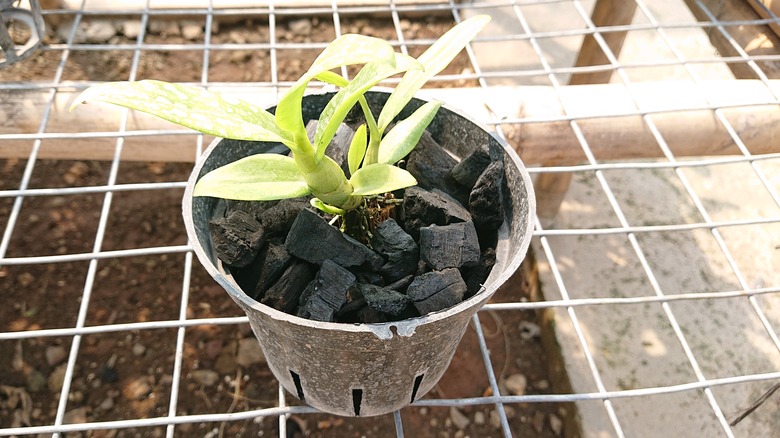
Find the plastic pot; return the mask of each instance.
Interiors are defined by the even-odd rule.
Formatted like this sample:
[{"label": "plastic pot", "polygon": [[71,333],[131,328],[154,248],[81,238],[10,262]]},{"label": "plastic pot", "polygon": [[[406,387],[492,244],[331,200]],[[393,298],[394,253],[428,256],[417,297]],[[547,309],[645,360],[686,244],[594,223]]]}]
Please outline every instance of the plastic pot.
[{"label": "plastic pot", "polygon": [[[264,152],[280,146],[275,144],[217,139],[210,145],[194,168],[183,197],[183,214],[188,236],[200,261],[209,273],[246,313],[272,372],[289,392],[314,407],[330,413],[348,416],[368,416],[384,414],[406,406],[429,391],[444,373],[472,317],[521,264],[530,243],[535,202],[529,176],[516,153],[482,126],[444,105],[428,129],[438,142],[457,157],[464,157],[487,142],[492,157],[504,157],[506,178],[505,221],[499,230],[496,263],[482,290],[472,297],[446,310],[403,321],[377,324],[324,323],[300,318],[261,304],[245,294],[228,271],[218,262],[211,242],[208,221],[224,213],[224,200],[191,196],[196,181],[211,170],[248,155]],[[305,122],[318,116],[333,93],[305,95],[303,105]],[[376,115],[387,98],[387,92],[369,92],[366,96]],[[425,102],[415,98],[400,116],[405,117]]]}]

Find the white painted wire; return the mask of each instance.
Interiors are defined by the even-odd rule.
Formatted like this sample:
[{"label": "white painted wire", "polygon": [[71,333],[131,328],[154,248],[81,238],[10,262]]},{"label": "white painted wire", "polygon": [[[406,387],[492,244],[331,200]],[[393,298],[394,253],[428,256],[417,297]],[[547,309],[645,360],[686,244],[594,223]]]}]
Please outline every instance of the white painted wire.
[{"label": "white painted wire", "polygon": [[[291,83],[278,80],[278,50],[293,48],[323,48],[325,43],[284,43],[277,41],[277,18],[304,15],[332,15],[337,36],[341,34],[341,14],[390,13],[397,36],[396,43],[405,54],[410,47],[432,43],[428,40],[405,38],[400,27],[401,14],[448,12],[459,22],[461,9],[480,10],[511,5],[523,30],[503,37],[479,37],[482,42],[521,41],[529,43],[541,61],[542,69],[483,72],[470,48],[467,52],[475,73],[439,76],[433,80],[476,79],[482,87],[489,87],[488,79],[546,76],[557,90],[561,87],[556,76],[573,73],[615,71],[631,92],[627,70],[667,66],[683,66],[695,81],[700,81],[690,65],[740,61],[750,66],[768,90],[765,100],[737,105],[703,105],[674,111],[712,109],[743,155],[737,156],[677,161],[649,116],[670,110],[645,110],[637,105],[636,111],[628,113],[486,120],[500,132],[503,126],[555,121],[569,122],[588,159],[586,164],[530,169],[530,173],[584,171],[594,172],[617,218],[620,226],[589,229],[544,229],[538,221],[535,233],[563,298],[547,302],[518,302],[489,304],[482,310],[515,311],[564,308],[571,321],[598,390],[590,393],[507,396],[500,394],[478,313],[472,321],[493,395],[488,397],[418,400],[414,406],[458,406],[495,405],[504,436],[513,436],[504,405],[518,403],[551,403],[593,400],[602,402],[617,436],[624,435],[621,422],[610,401],[623,398],[656,396],[689,391],[703,391],[727,436],[733,434],[710,388],[740,383],[780,379],[780,372],[756,374],[711,379],[704,376],[670,307],[670,302],[746,298],[778,350],[780,343],[756,298],[780,294],[780,285],[752,289],[746,282],[720,233],[720,228],[780,223],[780,216],[723,221],[712,220],[681,169],[732,163],[748,163],[778,207],[780,198],[761,167],[761,163],[780,158],[780,153],[752,156],[723,113],[724,109],[752,105],[777,105],[779,101],[757,61],[780,61],[780,55],[749,56],[728,33],[728,26],[774,23],[776,19],[730,22],[719,21],[700,1],[696,3],[711,19],[706,23],[672,23],[660,25],[643,0],[636,2],[650,23],[595,28],[580,0],[514,0],[488,1],[465,5],[457,1],[427,5],[403,5],[390,0],[386,6],[343,6],[334,1],[328,7],[278,8],[270,1],[267,7],[244,9],[214,9],[211,3],[204,9],[153,10],[147,6],[141,15],[142,29],[136,44],[114,45],[75,44],[75,32],[83,17],[101,14],[82,9],[73,14],[74,22],[67,42],[43,49],[62,53],[52,81],[36,83],[17,82],[0,84],[0,90],[45,90],[48,103],[35,133],[0,134],[0,141],[29,140],[33,145],[18,189],[0,191],[0,197],[14,200],[0,243],[0,267],[89,261],[89,267],[82,292],[78,318],[73,327],[0,333],[0,341],[39,339],[62,336],[73,338],[66,373],[54,424],[29,428],[0,428],[0,436],[162,426],[169,437],[175,435],[176,425],[206,422],[240,421],[261,417],[278,417],[280,436],[285,436],[288,415],[307,415],[317,412],[311,408],[286,405],[284,389],[279,385],[278,407],[240,412],[197,415],[178,415],[177,410],[186,329],[203,324],[233,325],[247,323],[247,317],[191,319],[186,316],[193,259],[190,244],[107,251],[102,250],[102,240],[115,191],[160,190],[183,187],[185,182],[116,184],[120,156],[125,138],[193,134],[179,130],[150,130],[126,132],[126,112],[119,129],[111,132],[65,133],[45,132],[57,92],[84,89],[91,82],[63,83],[62,76],[72,50],[121,50],[133,52],[130,79],[136,76],[140,53],[149,50],[202,50],[203,58],[200,86],[213,85],[207,74],[212,49],[257,49],[270,51],[271,82],[218,84],[222,86],[254,86],[274,89],[277,94]],[[74,370],[79,363],[79,342],[84,335],[165,329],[177,330],[171,395],[166,416],[70,425],[62,424]],[[628,306],[643,303],[660,303],[697,378],[694,382],[611,392],[605,388],[596,361],[598,354],[586,341],[576,309],[587,306]],[[85,321],[98,263],[103,259],[185,253],[181,304],[177,320],[86,326]],[[558,266],[557,257],[548,239],[554,236],[588,236],[609,234],[626,235],[655,293],[648,297],[571,299]],[[25,198],[68,194],[101,193],[104,199],[98,230],[91,251],[79,254],[10,257],[6,256]],[[685,290],[662,290],[636,237],[644,233],[692,231],[698,229],[711,232],[738,280],[741,290],[690,293]],[[704,219],[697,223],[638,226],[629,225],[602,172],[617,169],[673,169]],[[28,188],[43,140],[105,137],[116,141],[108,184],[92,187],[50,188]],[[630,115],[642,116],[666,156],[666,161],[605,163],[596,160],[577,122],[586,118]],[[543,38],[574,37],[592,35],[610,60],[610,65],[578,68],[550,66],[538,41]],[[656,31],[675,55],[675,60],[651,60],[620,64],[603,39],[605,32],[643,31]],[[184,14],[205,17],[205,42],[189,44],[145,44],[144,25],[150,18]],[[212,43],[211,24],[219,17],[250,14],[268,15],[270,36],[269,43],[250,44]],[[739,56],[687,58],[677,49],[666,31],[693,28],[720,32],[734,47]],[[533,32],[520,7],[541,4],[572,3],[588,25],[581,29]],[[397,436],[403,436],[403,421],[399,412],[393,414]],[[203,149],[203,136],[196,137],[198,154]],[[111,15],[139,14],[135,11],[112,11]]]}]

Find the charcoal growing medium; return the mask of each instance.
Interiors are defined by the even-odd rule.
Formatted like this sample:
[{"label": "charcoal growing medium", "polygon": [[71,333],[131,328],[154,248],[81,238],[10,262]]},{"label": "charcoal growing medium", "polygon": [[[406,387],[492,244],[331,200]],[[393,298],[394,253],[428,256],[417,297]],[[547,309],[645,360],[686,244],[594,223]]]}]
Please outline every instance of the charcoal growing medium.
[{"label": "charcoal growing medium", "polygon": [[[307,199],[294,199],[272,202],[227,202],[224,216],[211,220],[210,229],[217,256],[236,278],[246,294],[261,303],[290,314],[318,321],[352,323],[376,323],[397,321],[445,310],[478,293],[495,263],[496,234],[504,219],[504,168],[502,160],[491,160],[486,144],[458,161],[426,131],[418,146],[400,163],[418,180],[418,185],[376,198],[369,198],[356,212],[370,218],[369,209],[382,210],[384,217],[366,221],[370,229],[358,236],[342,231],[340,220],[311,207]],[[351,141],[354,130],[343,124],[335,140],[337,153]],[[345,160],[345,153],[332,154],[333,159]],[[308,125],[311,133],[317,125]]]}]

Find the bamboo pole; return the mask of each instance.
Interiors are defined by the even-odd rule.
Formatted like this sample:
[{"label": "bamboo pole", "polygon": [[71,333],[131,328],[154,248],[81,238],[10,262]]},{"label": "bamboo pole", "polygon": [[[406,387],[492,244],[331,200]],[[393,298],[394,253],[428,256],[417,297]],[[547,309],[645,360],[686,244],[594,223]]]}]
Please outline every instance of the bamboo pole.
[{"label": "bamboo pole", "polygon": [[[728,134],[710,109],[686,110],[693,107],[706,108],[708,99],[719,106],[753,154],[780,152],[780,108],[769,96],[764,83],[753,80],[705,82],[698,85],[689,82],[660,82],[640,83],[632,86],[633,101],[623,84],[566,86],[557,91],[546,86],[493,87],[489,89],[426,89],[420,96],[442,100],[454,107],[468,109],[471,116],[477,120],[518,119],[519,123],[508,123],[502,126],[509,142],[529,165],[549,164],[572,165],[586,161],[581,145],[571,130],[567,117],[576,117],[592,152],[600,160],[628,160],[660,158],[662,154],[653,135],[635,109],[635,105],[651,113],[651,117],[675,154],[680,157],[739,154]],[[76,95],[63,90],[57,93],[38,156],[44,159],[81,159],[109,160],[113,158],[116,134],[124,110],[109,105],[95,104],[81,106],[72,112],[66,110]],[[131,112],[122,156],[123,160],[189,162],[196,158],[195,134],[152,116]],[[45,91],[4,91],[0,92],[0,158],[25,158],[29,156],[49,93]],[[275,100],[275,93],[271,90],[226,89],[225,92],[268,106]],[[160,130],[174,130],[187,135],[158,135]],[[773,88],[780,91],[780,81],[771,81]]]},{"label": "bamboo pole", "polygon": [[[556,216],[571,183],[572,173],[547,173],[538,175],[534,184],[537,201],[537,213],[541,219],[551,219]],[[591,19],[597,27],[627,25],[631,23],[635,14],[636,4],[633,0],[598,0],[594,6]],[[593,35],[586,35],[581,46],[575,65],[581,67],[610,64],[608,57],[601,48]],[[569,85],[608,83],[613,73],[612,70],[594,72],[576,73],[572,75],[569,81]],[[620,52],[628,32],[609,32],[601,35],[611,51],[616,57]]]}]

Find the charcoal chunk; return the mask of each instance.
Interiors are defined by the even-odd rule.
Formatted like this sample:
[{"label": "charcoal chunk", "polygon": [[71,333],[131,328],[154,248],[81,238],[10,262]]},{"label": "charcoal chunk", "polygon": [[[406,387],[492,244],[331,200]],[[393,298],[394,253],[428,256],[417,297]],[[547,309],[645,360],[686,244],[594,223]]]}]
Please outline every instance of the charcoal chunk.
[{"label": "charcoal chunk", "polygon": [[468,156],[455,165],[452,169],[450,174],[456,181],[469,190],[473,188],[477,180],[491,162],[488,150],[486,144],[475,150]]},{"label": "charcoal chunk", "polygon": [[429,190],[436,188],[445,192],[465,205],[468,200],[468,190],[458,184],[453,178],[450,173],[453,167],[457,164],[457,160],[436,142],[426,130],[415,148],[409,155],[406,168],[417,180],[419,186]]},{"label": "charcoal chunk", "polygon": [[372,285],[364,284],[357,284],[352,287],[359,289],[367,304],[374,310],[394,316],[399,315],[411,301],[410,297],[399,292],[389,289]]},{"label": "charcoal chunk", "polygon": [[285,250],[283,244],[277,241],[269,241],[268,245],[265,246],[258,256],[259,266],[259,274],[254,291],[255,299],[262,299],[265,293],[273,284],[277,282],[290,265],[292,258],[289,253]]},{"label": "charcoal chunk", "polygon": [[284,199],[263,211],[261,215],[261,222],[266,229],[268,233],[277,236],[283,236],[288,233],[295,219],[302,210],[306,209],[309,205],[307,200],[299,198],[293,199]]},{"label": "charcoal chunk", "polygon": [[486,248],[481,254],[478,264],[472,267],[463,270],[463,275],[467,288],[465,298],[469,298],[479,292],[490,273],[496,261],[496,254],[494,248]]},{"label": "charcoal chunk", "polygon": [[263,212],[274,205],[279,201],[252,201],[230,200],[225,200],[226,208],[228,212],[240,210],[250,214],[258,221],[262,223],[261,219]]},{"label": "charcoal chunk", "polygon": [[299,213],[288,234],[285,243],[286,250],[294,256],[316,264],[321,264],[326,260],[331,260],[340,266],[345,267],[359,266],[365,264],[379,267],[383,262],[381,256],[354,239],[341,233],[338,229],[330,225],[316,213],[305,208]]},{"label": "charcoal chunk", "polygon": [[261,302],[266,305],[287,313],[292,313],[299,304],[300,297],[309,282],[313,280],[315,273],[315,268],[308,263],[295,259],[285,271],[280,278],[266,293]]},{"label": "charcoal chunk", "polygon": [[466,291],[466,285],[461,276],[459,270],[452,268],[439,271],[434,271],[427,273],[415,278],[409,286],[407,290],[407,295],[412,299],[414,307],[423,315],[433,312],[446,309],[455,305],[461,302]]},{"label": "charcoal chunk", "polygon": [[[329,143],[325,153],[328,156],[341,166],[347,175],[348,169],[347,156],[350,145],[355,132],[348,124],[341,123],[337,129],[331,142]],[[313,119],[306,124],[307,136],[313,142],[319,120]]]},{"label": "charcoal chunk", "polygon": [[471,221],[471,215],[459,202],[443,192],[437,190],[430,191],[417,187],[410,187],[405,190],[403,204],[404,223],[407,232],[416,238],[419,234],[419,228],[433,224],[440,225],[447,225],[453,223]]},{"label": "charcoal chunk", "polygon": [[504,167],[502,161],[495,161],[488,166],[478,179],[470,194],[469,201],[469,207],[475,224],[478,228],[495,230],[501,226],[504,220],[503,197],[502,189],[504,174]]},{"label": "charcoal chunk", "polygon": [[250,214],[240,210],[235,210],[227,214],[227,216],[215,219],[209,222],[212,239],[218,258],[228,265],[236,267],[245,267],[256,257],[265,242],[266,237],[265,228]]},{"label": "charcoal chunk", "polygon": [[429,227],[420,228],[420,253],[421,259],[435,270],[442,270],[448,268],[457,268],[476,265],[479,261],[480,249],[478,238],[473,222],[469,221],[442,226],[433,225]]},{"label": "charcoal chunk", "polygon": [[413,275],[409,275],[402,278],[392,283],[385,286],[388,289],[399,291],[403,291],[411,283],[415,276]]},{"label": "charcoal chunk", "polygon": [[415,272],[417,268],[417,264],[419,260],[419,249],[413,238],[400,227],[394,219],[388,219],[379,225],[376,229],[371,242],[373,249],[386,258],[386,262],[379,270],[387,282],[393,282],[405,277]]},{"label": "charcoal chunk", "polygon": [[329,260],[325,260],[316,275],[314,279],[307,288],[311,290],[311,294],[302,306],[302,313],[312,320],[332,322],[337,312],[347,302],[347,290],[356,282],[356,277],[351,273],[342,267]]}]

